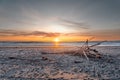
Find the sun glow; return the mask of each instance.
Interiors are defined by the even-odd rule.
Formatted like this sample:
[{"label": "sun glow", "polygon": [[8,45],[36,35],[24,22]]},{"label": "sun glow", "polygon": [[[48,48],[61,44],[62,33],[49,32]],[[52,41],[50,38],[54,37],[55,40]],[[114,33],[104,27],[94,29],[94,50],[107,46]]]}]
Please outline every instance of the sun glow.
[{"label": "sun glow", "polygon": [[70,32],[70,30],[64,26],[55,24],[52,24],[49,29],[48,31],[53,32],[62,33],[66,33]]},{"label": "sun glow", "polygon": [[60,41],[59,38],[55,38],[54,41],[54,42],[58,43]]}]

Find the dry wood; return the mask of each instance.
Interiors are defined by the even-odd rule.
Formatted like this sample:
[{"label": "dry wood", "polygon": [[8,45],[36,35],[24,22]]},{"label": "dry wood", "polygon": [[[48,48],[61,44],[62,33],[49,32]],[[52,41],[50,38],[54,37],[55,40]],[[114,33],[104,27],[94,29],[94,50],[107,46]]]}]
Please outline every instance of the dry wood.
[{"label": "dry wood", "polygon": [[99,45],[104,42],[106,41],[99,42],[95,44],[89,46],[88,44],[89,40],[87,39],[84,44],[80,47],[76,47],[77,50],[70,51],[60,52],[55,53],[45,52],[41,52],[44,54],[71,54],[77,56],[85,56],[88,61],[89,59],[90,58],[101,58],[102,56],[96,49],[92,49],[92,47]]}]

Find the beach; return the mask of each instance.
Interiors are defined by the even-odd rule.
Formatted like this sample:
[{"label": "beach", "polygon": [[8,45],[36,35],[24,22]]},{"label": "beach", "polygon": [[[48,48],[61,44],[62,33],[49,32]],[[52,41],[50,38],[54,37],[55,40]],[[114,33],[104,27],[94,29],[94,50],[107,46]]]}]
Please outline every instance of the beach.
[{"label": "beach", "polygon": [[42,52],[43,50],[46,51],[50,52],[55,51],[70,50],[75,48],[66,47],[66,50],[65,47],[52,47],[54,48],[46,47],[0,47],[0,80],[104,80],[108,79],[111,80],[115,79],[118,80],[120,79],[120,47],[118,46],[100,46],[98,47],[93,47],[96,49],[103,55],[103,57],[99,59],[97,58],[90,58],[88,61],[84,56],[82,57],[78,56],[74,56],[70,54],[43,54]]},{"label": "beach", "polygon": [[120,0],[0,0],[0,80],[120,80]]}]

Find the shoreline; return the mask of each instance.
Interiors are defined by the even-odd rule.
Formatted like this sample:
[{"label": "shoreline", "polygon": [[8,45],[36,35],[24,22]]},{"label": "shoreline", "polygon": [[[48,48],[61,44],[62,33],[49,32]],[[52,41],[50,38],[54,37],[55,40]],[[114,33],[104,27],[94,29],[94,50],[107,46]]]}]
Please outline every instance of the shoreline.
[{"label": "shoreline", "polygon": [[[65,46],[59,45],[61,46],[57,45],[58,46],[53,45],[55,46],[0,46],[0,48],[80,48],[82,46]],[[120,47],[120,46],[94,46],[96,47],[92,47],[94,48],[107,47]]]}]

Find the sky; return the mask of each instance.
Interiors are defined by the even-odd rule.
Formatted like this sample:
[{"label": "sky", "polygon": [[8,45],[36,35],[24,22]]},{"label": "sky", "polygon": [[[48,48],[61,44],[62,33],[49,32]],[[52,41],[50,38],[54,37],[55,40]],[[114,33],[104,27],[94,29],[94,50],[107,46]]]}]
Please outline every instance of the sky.
[{"label": "sky", "polygon": [[50,42],[57,38],[61,41],[68,41],[66,42],[73,41],[83,41],[92,37],[94,37],[93,41],[94,40],[100,41],[107,40],[120,40],[120,36],[119,38],[120,32],[120,0],[0,0],[0,41],[37,41]]}]

